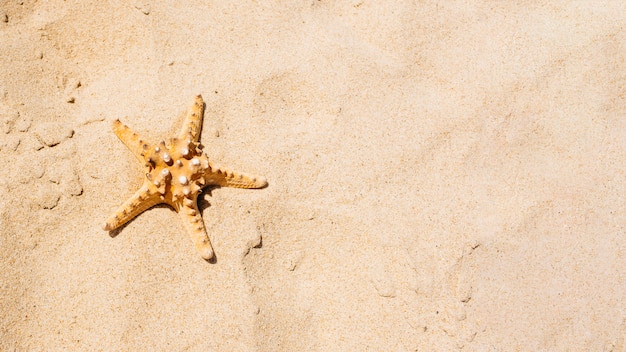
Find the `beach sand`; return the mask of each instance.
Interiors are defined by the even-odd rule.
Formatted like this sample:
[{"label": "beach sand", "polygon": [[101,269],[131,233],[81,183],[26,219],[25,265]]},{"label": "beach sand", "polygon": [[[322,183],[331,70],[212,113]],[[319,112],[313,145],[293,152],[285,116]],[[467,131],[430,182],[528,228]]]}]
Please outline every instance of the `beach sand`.
[{"label": "beach sand", "polygon": [[[519,3],[495,1],[237,1],[131,1],[25,0],[0,3],[0,224],[0,351],[201,351],[626,351],[626,12],[621,1],[535,1]],[[200,196],[200,208],[218,260],[211,264],[198,255],[176,212],[166,206],[153,207],[113,234],[102,230],[103,222],[142,184],[143,167],[111,131],[111,122],[118,118],[146,138],[155,142],[179,131],[182,113],[199,93],[207,103],[201,140],[210,159],[234,169],[267,177],[270,186],[262,190],[214,189]]]}]

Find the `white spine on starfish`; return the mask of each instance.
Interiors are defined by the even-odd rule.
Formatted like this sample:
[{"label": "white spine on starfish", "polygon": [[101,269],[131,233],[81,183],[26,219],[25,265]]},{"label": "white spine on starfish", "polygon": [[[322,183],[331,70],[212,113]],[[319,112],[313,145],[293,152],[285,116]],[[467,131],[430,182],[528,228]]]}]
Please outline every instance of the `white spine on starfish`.
[{"label": "white spine on starfish", "polygon": [[189,207],[191,207],[194,203],[195,201],[191,199],[187,198],[184,198],[183,201],[183,205]]}]

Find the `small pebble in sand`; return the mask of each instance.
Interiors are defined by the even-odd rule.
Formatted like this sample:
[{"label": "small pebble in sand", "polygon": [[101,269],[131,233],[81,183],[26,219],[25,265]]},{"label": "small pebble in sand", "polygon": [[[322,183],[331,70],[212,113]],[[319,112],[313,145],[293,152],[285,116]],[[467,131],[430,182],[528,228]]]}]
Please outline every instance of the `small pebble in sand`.
[{"label": "small pebble in sand", "polygon": [[0,21],[5,22],[3,23],[8,23],[8,15],[4,12],[0,12]]}]

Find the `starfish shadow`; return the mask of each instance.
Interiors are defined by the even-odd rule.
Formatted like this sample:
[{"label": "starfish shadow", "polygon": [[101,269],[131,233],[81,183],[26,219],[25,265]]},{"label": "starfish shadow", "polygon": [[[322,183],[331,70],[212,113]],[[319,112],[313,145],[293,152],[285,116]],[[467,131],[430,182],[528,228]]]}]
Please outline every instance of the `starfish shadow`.
[{"label": "starfish shadow", "polygon": [[220,186],[216,185],[211,185],[204,188],[199,195],[197,200],[198,204],[198,208],[202,214],[204,210],[212,206],[210,202],[206,199],[207,196],[212,197],[212,193],[211,193],[213,190],[221,188]]}]

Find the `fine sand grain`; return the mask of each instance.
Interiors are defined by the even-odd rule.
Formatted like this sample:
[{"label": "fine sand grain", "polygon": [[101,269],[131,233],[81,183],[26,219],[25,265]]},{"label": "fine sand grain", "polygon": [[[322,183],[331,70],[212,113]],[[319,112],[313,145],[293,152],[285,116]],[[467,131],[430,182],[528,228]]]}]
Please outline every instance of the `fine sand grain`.
[{"label": "fine sand grain", "polygon": [[[626,8],[621,1],[444,1],[159,1],[5,0],[0,7],[0,351],[626,351]],[[112,236],[101,229],[107,217],[142,184],[142,167],[111,131],[111,121],[119,118],[151,141],[170,136],[180,128],[181,113],[197,93],[207,101],[201,140],[210,159],[244,172],[267,176],[269,187],[256,191],[222,188],[203,193],[199,203],[218,261],[209,264],[198,255],[177,214],[165,205],[149,209]]]}]

